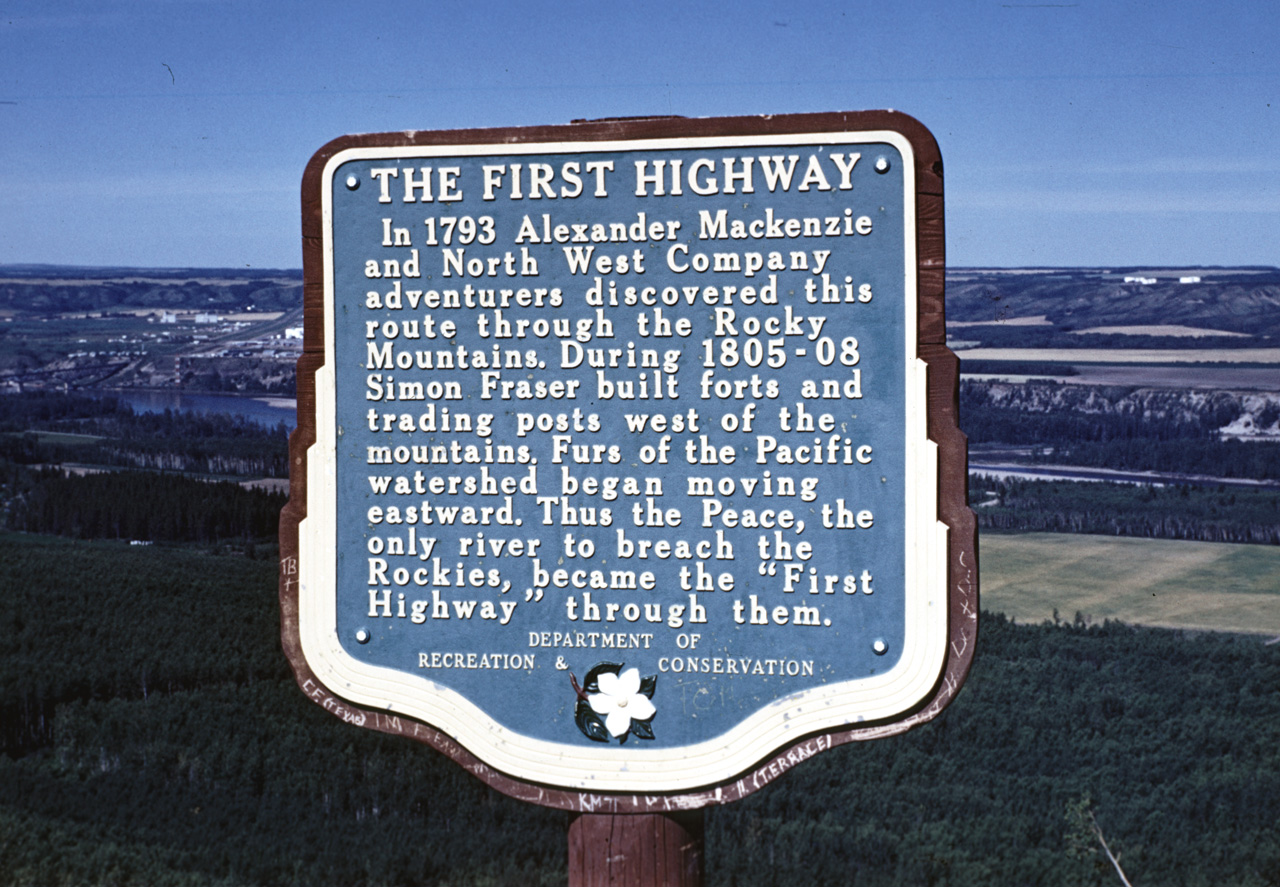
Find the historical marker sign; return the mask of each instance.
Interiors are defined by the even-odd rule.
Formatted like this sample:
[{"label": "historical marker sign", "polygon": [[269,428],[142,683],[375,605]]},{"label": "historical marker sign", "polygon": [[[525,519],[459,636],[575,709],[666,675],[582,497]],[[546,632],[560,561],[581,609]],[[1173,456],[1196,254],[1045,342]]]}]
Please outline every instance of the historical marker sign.
[{"label": "historical marker sign", "polygon": [[284,639],[304,691],[344,719],[428,740],[507,792],[557,806],[607,805],[626,810],[720,802],[750,792],[796,761],[838,742],[893,733],[933,716],[955,694],[971,660],[977,616],[973,517],[965,505],[965,445],[955,426],[956,359],[943,346],[941,167],[932,137],[913,119],[887,112],[764,118],[603,122],[553,128],[344,137],[315,155],[304,182],[307,318],[291,502],[282,527]]}]

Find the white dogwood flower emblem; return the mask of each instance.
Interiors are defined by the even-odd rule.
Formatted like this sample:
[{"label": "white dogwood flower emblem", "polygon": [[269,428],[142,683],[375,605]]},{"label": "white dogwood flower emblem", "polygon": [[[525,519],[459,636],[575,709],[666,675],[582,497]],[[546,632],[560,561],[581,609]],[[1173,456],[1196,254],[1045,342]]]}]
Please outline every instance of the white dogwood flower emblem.
[{"label": "white dogwood flower emblem", "polygon": [[575,710],[575,722],[584,735],[593,741],[606,742],[613,738],[624,744],[630,736],[645,740],[655,739],[651,723],[657,711],[652,701],[657,682],[656,676],[642,677],[636,667],[626,668],[623,664],[602,662],[590,669],[581,685],[571,672],[569,678],[578,699]]},{"label": "white dogwood flower emblem", "polygon": [[605,672],[598,676],[599,693],[588,695],[588,701],[593,711],[604,718],[606,728],[613,737],[621,737],[630,731],[633,720],[646,721],[654,716],[656,710],[651,700],[640,692],[641,680],[638,669],[633,667],[616,674]]}]

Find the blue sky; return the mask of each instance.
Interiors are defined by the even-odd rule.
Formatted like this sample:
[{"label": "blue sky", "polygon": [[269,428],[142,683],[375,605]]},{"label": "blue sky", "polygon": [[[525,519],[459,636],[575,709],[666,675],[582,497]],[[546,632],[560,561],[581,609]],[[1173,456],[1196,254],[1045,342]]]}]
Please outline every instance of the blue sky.
[{"label": "blue sky", "polygon": [[910,113],[934,131],[946,166],[948,263],[956,265],[1280,264],[1280,13],[1270,0],[1254,2],[923,2],[540,2],[273,2],[269,0],[142,0],[138,2],[17,1],[0,12],[0,262],[155,266],[300,267],[298,185],[306,161],[324,143],[344,133],[564,123],[577,118],[663,114],[702,116],[893,108]]}]

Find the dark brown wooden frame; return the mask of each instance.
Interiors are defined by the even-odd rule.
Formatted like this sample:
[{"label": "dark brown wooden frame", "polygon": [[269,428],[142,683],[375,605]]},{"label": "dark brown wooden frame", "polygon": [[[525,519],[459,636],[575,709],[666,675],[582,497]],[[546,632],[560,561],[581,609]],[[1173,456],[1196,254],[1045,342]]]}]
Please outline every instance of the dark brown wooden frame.
[{"label": "dark brown wooden frame", "polygon": [[[280,594],[282,643],[300,687],[310,699],[336,715],[385,733],[404,735],[427,743],[497,790],[520,800],[581,813],[645,814],[688,810],[728,803],[756,791],[799,762],[837,745],[899,734],[936,717],[956,695],[971,666],[977,636],[978,580],[976,519],[967,505],[967,440],[957,427],[959,361],[945,345],[944,279],[945,253],[941,155],[932,134],[913,117],[893,111],[875,111],[696,119],[668,117],[576,121],[570,125],[356,135],[342,137],[324,146],[309,162],[302,181],[302,227],[304,286],[304,351],[297,370],[298,426],[290,439],[291,493],[280,519]],[[928,438],[939,447],[938,518],[950,528],[948,559],[948,646],[943,670],[930,695],[899,720],[816,733],[762,758],[758,764],[730,780],[691,792],[598,794],[550,787],[514,778],[492,769],[435,727],[403,717],[360,708],[339,697],[317,679],[304,658],[299,637],[297,565],[300,523],[307,513],[306,450],[315,441],[316,371],[323,365],[324,274],[321,193],[324,164],[337,153],[350,148],[576,141],[581,142],[709,136],[788,134],[875,130],[900,132],[911,143],[915,159],[918,312],[917,355],[928,365]]]}]

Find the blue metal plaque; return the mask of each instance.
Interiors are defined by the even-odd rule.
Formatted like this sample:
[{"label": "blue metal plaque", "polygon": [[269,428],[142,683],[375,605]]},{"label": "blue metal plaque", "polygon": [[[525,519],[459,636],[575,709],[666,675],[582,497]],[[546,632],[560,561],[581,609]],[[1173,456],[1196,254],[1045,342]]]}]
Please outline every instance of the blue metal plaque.
[{"label": "blue metal plaque", "polygon": [[488,766],[526,783],[603,792],[682,792],[725,781],[806,735],[902,719],[934,694],[946,664],[949,629],[948,528],[938,516],[938,448],[928,439],[926,366],[918,353],[916,162],[912,142],[896,131],[866,131],[663,138],[354,146],[332,153],[322,174],[323,364],[315,373],[315,441],[307,451],[307,512],[298,529],[298,638],[316,680],[352,706],[433,726]]}]

